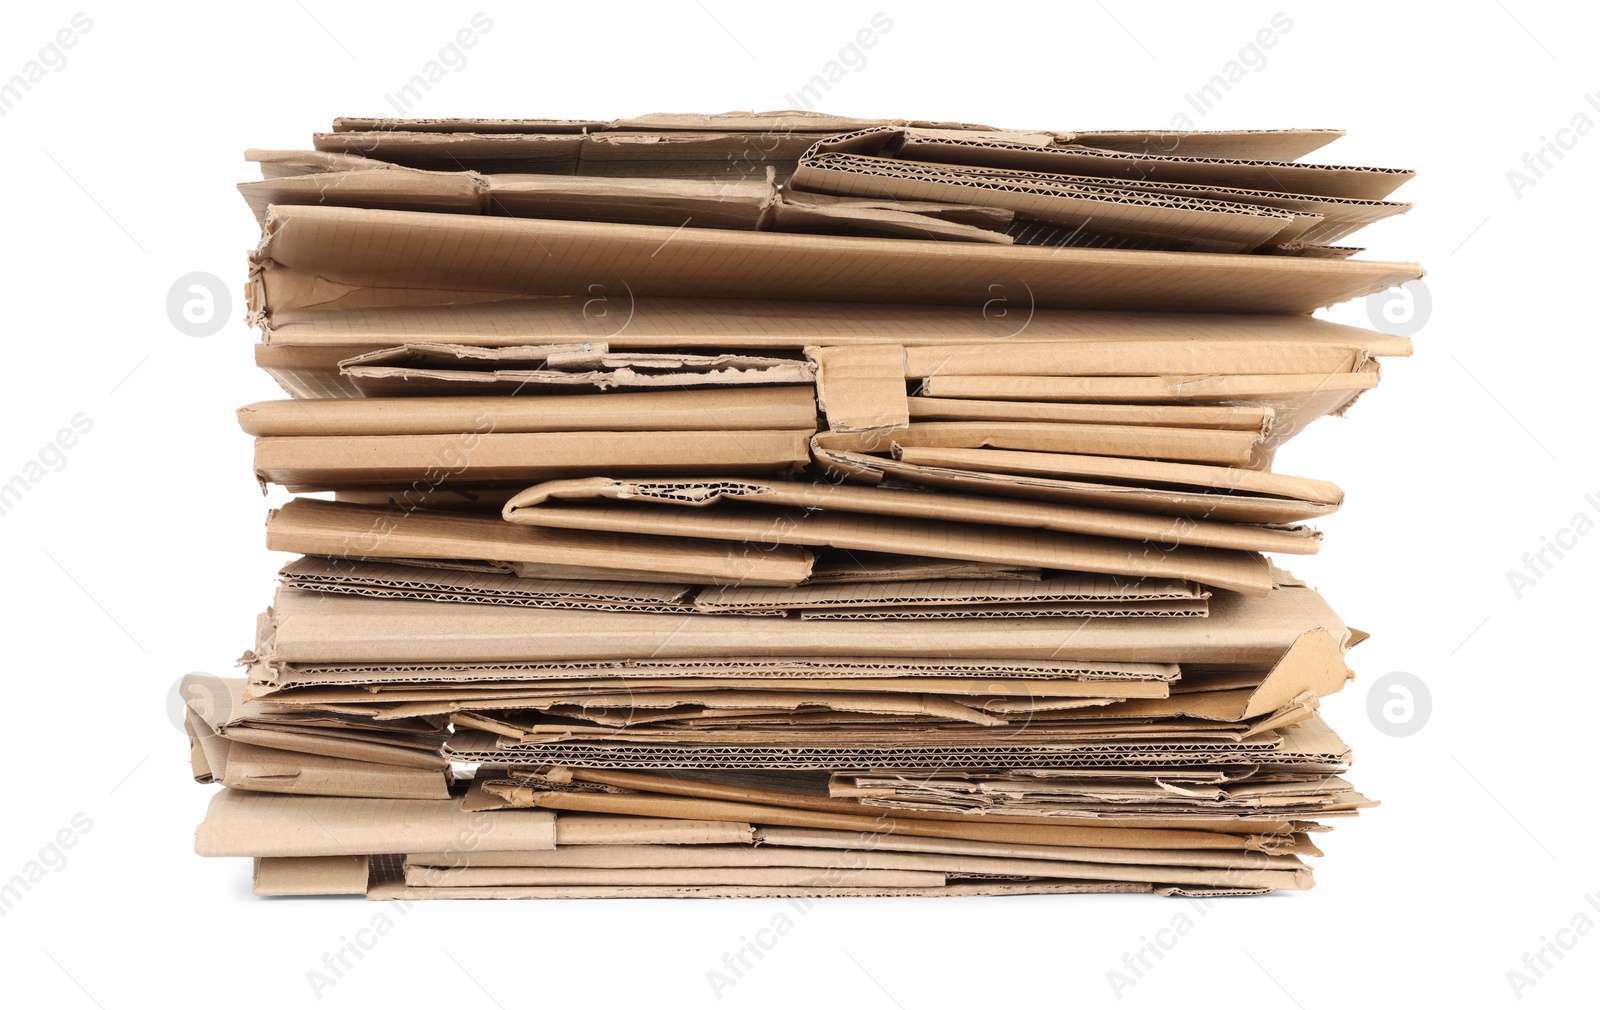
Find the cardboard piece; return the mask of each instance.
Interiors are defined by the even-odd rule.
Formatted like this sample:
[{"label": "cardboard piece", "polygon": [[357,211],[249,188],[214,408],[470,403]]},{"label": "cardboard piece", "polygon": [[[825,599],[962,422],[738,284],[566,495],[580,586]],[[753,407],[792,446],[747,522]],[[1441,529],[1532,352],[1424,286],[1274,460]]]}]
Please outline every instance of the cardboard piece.
[{"label": "cardboard piece", "polygon": [[555,847],[554,815],[513,811],[463,812],[459,800],[403,800],[279,795],[223,789],[214,796],[196,833],[196,853],[203,856],[346,856],[403,851],[409,848],[449,851],[496,848],[527,849]]},{"label": "cardboard piece", "polygon": [[678,538],[641,537],[532,529],[478,516],[295,499],[268,514],[267,549],[345,559],[406,559],[479,560],[594,570],[602,580],[628,570],[634,581],[792,586],[803,582],[810,571],[812,555],[803,548],[774,545],[769,550],[751,551],[724,542]]},{"label": "cardboard piece", "polygon": [[857,432],[875,432],[906,428],[910,422],[906,402],[905,349],[897,345],[855,345],[839,347],[808,347],[805,354],[816,364],[817,407],[825,416],[830,429]]},{"label": "cardboard piece", "polygon": [[1069,454],[1024,452],[988,449],[901,449],[894,458],[867,453],[884,447],[856,437],[829,432],[813,438],[813,455],[820,464],[844,479],[873,483],[889,478],[930,489],[1035,500],[1182,517],[1187,522],[1209,521],[1278,524],[1319,517],[1336,511],[1343,501],[1343,491],[1330,483],[1240,468]]},{"label": "cardboard piece", "polygon": [[545,397],[406,397],[402,399],[303,399],[257,402],[238,410],[240,428],[257,437],[442,434],[481,430],[510,433],[566,431],[794,430],[813,425],[817,413],[813,392],[805,387],[767,387],[730,390],[659,391]]},{"label": "cardboard piece", "polygon": [[1262,597],[1220,592],[1212,596],[1210,617],[1199,621],[1182,618],[1101,619],[1097,620],[991,619],[945,622],[808,622],[785,619],[553,610],[325,596],[280,588],[270,619],[271,659],[283,663],[443,663],[454,664],[656,659],[883,657],[909,659],[1049,660],[1059,662],[1195,663],[1262,667],[1276,663],[1305,632],[1323,629],[1343,648],[1350,633],[1315,592],[1298,585],[1280,585]]},{"label": "cardboard piece", "polygon": [[[539,484],[506,502],[507,521],[574,530],[606,531],[740,541],[757,549],[767,546],[828,546],[840,549],[1043,565],[1052,568],[1145,578],[1174,578],[1261,595],[1271,586],[1264,559],[1250,552],[1188,546],[1180,543],[1153,553],[1131,541],[1071,533],[899,514],[869,504],[866,511],[806,510],[732,504],[686,510],[682,503],[715,501],[723,488],[750,487],[737,482],[708,482],[685,498],[668,498],[683,485],[678,483],[649,503],[588,504],[586,499],[605,498],[617,487],[619,499],[633,496],[629,486],[604,479]],[[846,488],[839,501],[857,498],[858,488]]]},{"label": "cardboard piece", "polygon": [[506,433],[474,429],[449,435],[304,436],[257,438],[255,445],[255,470],[258,480],[304,491],[422,483],[523,482],[591,474],[597,470],[639,474],[655,472],[782,472],[796,470],[809,461],[809,430],[620,432],[603,431]]},{"label": "cardboard piece", "polygon": [[[1315,553],[1318,535],[1303,528],[1264,528],[1206,521],[1177,522],[1152,516],[1091,510],[1057,503],[845,484],[747,479],[628,481],[598,477],[538,484],[508,499],[502,513],[509,522],[562,528],[599,529],[745,540],[762,544],[821,543],[824,537],[806,531],[834,513],[884,516],[884,521],[867,530],[843,523],[825,529],[858,539],[833,544],[848,549],[890,550],[858,541],[876,535],[887,545],[895,535],[941,541],[935,546],[901,546],[900,554],[950,553],[984,561],[977,548],[959,543],[955,534],[983,540],[989,558],[1000,559],[1008,546],[1002,530],[984,531],[985,526],[1040,530],[1168,544],[1170,558],[1204,567],[1210,555],[1190,556],[1189,548]],[[1039,554],[1031,560],[1056,569],[1147,576],[1155,572],[1089,565],[1120,565],[1108,555],[1091,562],[1067,563],[1058,555]],[[894,524],[892,520],[935,521],[932,533]],[[614,502],[628,504],[587,506],[571,503]],[[762,514],[778,517],[770,525],[762,525]],[[703,533],[695,523],[697,516],[705,516]],[[1206,577],[1173,575],[1207,583]],[[687,524],[679,523],[678,515],[688,514]],[[959,531],[942,524],[962,524]],[[1228,564],[1226,555],[1215,563]]]},{"label": "cardboard piece", "polygon": [[[272,276],[285,267],[305,277],[347,286],[532,295],[583,295],[596,276],[625,277],[634,297],[817,298],[840,301],[889,300],[977,306],[992,296],[986,285],[998,282],[1029,290],[1038,308],[1109,309],[1299,313],[1401,284],[1422,274],[1415,264],[1308,258],[1028,247],[826,236],[799,236],[593,223],[503,219],[445,214],[310,206],[273,208],[252,261],[252,308],[268,311],[307,306],[306,299],[282,287],[274,298]],[[707,272],[704,262],[726,263],[728,269]]]},{"label": "cardboard piece", "polygon": [[339,370],[366,396],[537,394],[551,389],[592,388],[601,390],[639,388],[690,389],[704,387],[810,384],[815,370],[805,361],[731,354],[718,355],[610,353],[580,345],[519,346],[492,348],[436,343],[414,343],[368,352],[339,362]]}]

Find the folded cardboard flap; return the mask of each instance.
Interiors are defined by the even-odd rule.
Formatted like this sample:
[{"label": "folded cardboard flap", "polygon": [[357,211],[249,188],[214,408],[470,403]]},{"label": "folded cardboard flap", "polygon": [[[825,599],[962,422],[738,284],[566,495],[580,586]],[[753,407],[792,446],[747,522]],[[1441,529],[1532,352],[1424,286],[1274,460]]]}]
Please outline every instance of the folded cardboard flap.
[{"label": "folded cardboard flap", "polygon": [[363,895],[367,892],[369,880],[369,857],[363,853],[356,855],[257,857],[253,860],[253,894],[260,896]]},{"label": "folded cardboard flap", "polygon": [[[672,517],[670,510],[646,510],[653,504],[694,508],[715,516],[747,504],[776,509],[846,512],[897,518],[1034,529],[1202,548],[1293,553],[1316,553],[1319,534],[1300,527],[1263,527],[1198,520],[1180,521],[1148,515],[1094,510],[1058,503],[824,482],[764,481],[753,478],[626,480],[597,477],[581,480],[544,482],[509,498],[502,515],[512,523],[545,524],[546,516],[538,507],[561,509],[561,502],[598,500],[640,503],[644,508],[620,512],[621,524],[576,528],[615,528],[644,533],[659,530],[651,516]],[[548,525],[565,526],[564,519],[550,514]],[[785,543],[781,531],[778,539],[760,539],[758,543]],[[799,519],[782,526],[800,526],[812,519]],[[760,516],[759,509],[736,514]],[[707,530],[722,525],[707,519]],[[728,537],[741,526],[726,526]]]},{"label": "folded cardboard flap", "polygon": [[832,430],[874,432],[905,428],[909,423],[906,390],[905,359],[906,349],[898,344],[806,348],[806,355],[816,365],[816,391],[818,407]]},{"label": "folded cardboard flap", "polygon": [[506,523],[496,518],[444,512],[295,499],[268,514],[267,547],[272,550],[349,559],[417,559],[472,560],[566,566],[579,578],[583,569],[593,569],[599,579],[627,571],[637,580],[652,575],[673,582],[788,586],[802,583],[811,571],[812,553],[795,546],[767,545],[761,550],[748,550],[725,542],[534,529]]},{"label": "folded cardboard flap", "polygon": [[[1042,515],[1067,506],[1031,505],[1040,515],[1007,527],[974,520],[961,511],[972,502],[943,502],[938,496],[828,485],[830,499],[860,511],[779,504],[778,484],[755,485],[726,479],[697,485],[680,481],[628,484],[600,478],[539,484],[507,502],[504,515],[510,523],[584,530],[737,541],[758,549],[773,545],[807,546],[1036,565],[1066,571],[1187,580],[1252,594],[1265,594],[1271,585],[1265,560],[1251,551],[1193,546],[1194,538],[1161,538],[1171,545],[1152,552],[1139,541],[1079,532],[1059,532],[1059,528],[1083,529],[1099,517],[1076,514]],[[712,502],[724,496],[732,501],[707,508],[683,508],[684,501]],[[811,495],[819,485],[796,485],[799,496]],[[1108,513],[1101,528],[1113,528],[1122,518]],[[749,488],[759,505],[737,500]],[[1313,545],[1291,534],[1282,539],[1308,547]],[[1025,512],[1030,506],[1013,505],[1011,512]],[[894,499],[906,493],[903,505]]]},{"label": "folded cardboard flap", "polygon": [[405,767],[356,761],[345,757],[333,757],[266,748],[240,742],[222,740],[228,749],[225,771],[220,780],[227,788],[259,792],[311,796],[365,797],[425,800],[448,800],[450,796],[448,770]]},{"label": "folded cardboard flap", "polygon": [[[1027,290],[1036,308],[1129,309],[1187,312],[1302,313],[1418,279],[1422,272],[1416,264],[1306,258],[1035,247],[731,231],[496,218],[333,207],[272,207],[261,244],[252,257],[253,306],[264,311],[302,306],[267,298],[266,278],[283,267],[346,286],[495,292],[516,295],[588,295],[596,276],[625,276],[633,296],[907,301],[976,306],[992,299],[991,283]],[[703,264],[715,261],[725,268],[707,272]]]}]

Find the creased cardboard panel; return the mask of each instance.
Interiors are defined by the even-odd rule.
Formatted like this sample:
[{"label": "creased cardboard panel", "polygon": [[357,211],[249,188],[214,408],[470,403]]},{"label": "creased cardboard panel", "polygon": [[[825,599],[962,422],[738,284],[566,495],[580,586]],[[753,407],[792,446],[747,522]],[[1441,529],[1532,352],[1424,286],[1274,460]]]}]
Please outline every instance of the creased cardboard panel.
[{"label": "creased cardboard panel", "polygon": [[[1145,549],[1139,541],[943,518],[805,508],[773,508],[734,502],[700,510],[675,504],[587,503],[581,499],[600,496],[613,482],[597,477],[591,481],[538,485],[507,503],[505,515],[509,522],[563,528],[738,541],[760,548],[769,545],[805,545],[963,559],[1032,563],[1055,569],[1139,577],[1176,578],[1248,593],[1265,593],[1270,585],[1265,560],[1248,551],[1199,547],[1180,542],[1156,552]],[[556,492],[579,499],[546,504],[560,496]],[[929,508],[939,507],[930,495]]]},{"label": "creased cardboard panel", "polygon": [[[928,535],[962,533],[984,540],[985,549],[1004,550],[1006,534],[982,527],[995,526],[1172,544],[1168,552],[1185,557],[1183,547],[1315,554],[1319,535],[1303,528],[1263,527],[1195,520],[1180,522],[1138,513],[1103,512],[1061,504],[994,497],[829,483],[728,478],[714,479],[616,480],[599,477],[581,480],[546,482],[509,498],[502,513],[509,522],[570,528],[744,539],[763,544],[808,543],[822,539],[805,532],[811,526],[858,538],[918,536],[916,527],[891,525],[893,520],[924,520],[972,525],[964,532],[935,525]],[[904,541],[896,541],[905,554],[953,553],[984,561],[976,552],[947,538],[935,548],[912,550]],[[880,525],[828,525],[822,521],[830,511],[885,517]],[[1068,571],[1102,571],[1049,561],[1043,553],[1033,563]],[[587,501],[633,503],[585,510],[564,503]],[[745,506],[760,506],[780,510],[805,509],[804,516],[781,511],[768,513]],[[1131,573],[1120,569],[1104,574],[1152,576],[1152,572]],[[831,546],[879,550],[855,542]],[[1202,566],[1203,556],[1187,559]],[[674,514],[672,507],[691,510]]]},{"label": "creased cardboard panel", "polygon": [[518,220],[326,207],[276,207],[271,211],[263,241],[253,257],[253,285],[281,265],[342,285],[449,288],[529,295],[574,295],[605,277],[625,277],[635,297],[811,298],[846,301],[890,300],[979,305],[991,298],[990,283],[1025,285],[1038,308],[1120,309],[1301,313],[1417,279],[1422,271],[1413,264],[1274,257],[1029,248],[887,239],[780,235],[622,225]]},{"label": "creased cardboard panel", "polygon": [[614,578],[618,572],[631,572],[636,582],[655,576],[653,581],[761,585],[798,585],[810,572],[812,555],[802,548],[767,545],[770,549],[750,550],[723,542],[540,530],[517,526],[489,517],[297,499],[268,514],[267,549],[347,559],[481,559],[490,561],[570,566],[574,571],[594,568],[598,578]]},{"label": "creased cardboard panel", "polygon": [[[465,293],[463,302],[449,299],[389,307],[305,308],[274,301],[269,316],[259,321],[269,344],[299,346],[386,347],[421,340],[492,346],[597,341],[616,349],[710,346],[768,349],[857,344],[897,344],[909,346],[1083,341],[1104,344],[1244,342],[1327,344],[1362,348],[1368,356],[1408,355],[1410,340],[1305,316],[1139,312],[1084,312],[1043,308],[1025,288],[1005,280],[984,291],[982,301],[960,306],[884,302],[768,301],[675,297],[645,298],[620,277],[609,277],[576,295],[533,297]],[[308,296],[339,303],[338,286],[322,284],[325,293]]]},{"label": "creased cardboard panel", "polygon": [[828,432],[813,438],[813,457],[829,471],[840,478],[875,483],[887,477],[930,488],[1043,501],[1071,503],[1103,508],[1233,522],[1284,523],[1330,514],[1342,504],[1343,492],[1336,485],[1248,469],[1107,457],[981,449],[976,450],[901,448],[896,458],[868,454],[888,448],[855,436]]}]

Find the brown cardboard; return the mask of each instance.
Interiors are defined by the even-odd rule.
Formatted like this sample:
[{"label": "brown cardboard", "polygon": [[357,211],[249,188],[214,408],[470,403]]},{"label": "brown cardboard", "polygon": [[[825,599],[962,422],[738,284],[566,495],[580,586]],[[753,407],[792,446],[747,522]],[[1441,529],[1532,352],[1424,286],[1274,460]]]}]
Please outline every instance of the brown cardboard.
[{"label": "brown cardboard", "polygon": [[366,894],[369,880],[369,857],[362,854],[303,857],[257,857],[253,862],[253,893],[259,896],[290,896],[305,895]]},{"label": "brown cardboard", "polygon": [[338,369],[366,396],[424,396],[474,394],[538,394],[549,388],[615,389],[648,388],[686,389],[708,387],[810,384],[815,372],[807,361],[733,354],[705,355],[659,353],[610,353],[584,345],[517,346],[500,348],[421,342],[367,352],[341,361]]},{"label": "brown cardboard", "polygon": [[498,572],[468,572],[313,557],[306,557],[290,563],[278,572],[284,585],[299,589],[387,598],[503,605],[667,613],[695,613],[694,587],[682,585],[575,579],[531,579]]},{"label": "brown cardboard", "polygon": [[808,347],[805,354],[816,366],[816,391],[818,410],[825,415],[830,430],[870,432],[904,428],[910,423],[906,400],[905,349],[897,345],[865,345],[836,347]]},{"label": "brown cardboard", "polygon": [[1080,620],[979,620],[939,622],[933,628],[922,622],[807,622],[765,618],[549,610],[325,596],[280,588],[273,610],[273,661],[289,663],[471,663],[654,659],[853,657],[973,659],[987,660],[1030,659],[1072,662],[1202,663],[1271,666],[1306,632],[1323,629],[1344,647],[1349,632],[1314,590],[1285,584],[1260,597],[1229,593],[1214,594],[1207,619],[1163,618]]},{"label": "brown cardboard", "polygon": [[358,663],[267,663],[252,657],[250,688],[263,696],[291,688],[296,698],[319,686],[370,689],[350,696],[354,701],[375,701],[372,690],[382,691],[386,700],[395,689],[416,689],[424,685],[428,698],[460,698],[460,688],[499,689],[496,698],[545,686],[588,686],[603,690],[648,689],[665,684],[686,683],[699,687],[734,686],[751,690],[777,682],[792,690],[811,684],[823,689],[960,693],[975,695],[1015,693],[1025,695],[1046,691],[1052,696],[1163,697],[1178,674],[1178,664],[957,660],[930,658],[842,657],[833,659],[722,657],[709,660],[671,660],[419,663],[396,662]]},{"label": "brown cardboard", "polygon": [[1134,577],[1178,578],[1247,593],[1264,594],[1269,586],[1265,560],[1250,552],[1179,545],[1153,553],[1135,541],[948,520],[876,516],[860,512],[757,508],[733,505],[708,510],[685,509],[678,505],[568,504],[535,507],[526,496],[508,514],[513,523],[582,530],[628,532],[672,538],[683,537],[740,542],[754,552],[768,546],[822,545],[836,548],[1039,564],[1062,570],[1113,574]]},{"label": "brown cardboard", "polygon": [[886,437],[893,445],[910,448],[988,448],[1153,459],[1235,466],[1248,464],[1259,439],[1258,432],[1133,425],[1001,421],[985,422],[967,420],[958,422],[927,421],[910,424]]},{"label": "brown cardboard", "polygon": [[[1038,308],[1119,309],[1300,313],[1414,280],[1422,273],[1414,264],[1307,258],[1027,247],[827,236],[806,236],[497,218],[314,206],[273,208],[252,265],[253,305],[268,311],[297,305],[266,297],[262,285],[282,266],[341,285],[473,290],[514,295],[569,295],[585,293],[596,277],[625,277],[634,297],[818,298],[841,301],[890,300],[976,305],[991,297],[990,282],[1026,287]],[[707,273],[707,261],[723,261],[728,269]]]},{"label": "brown cardboard", "polygon": [[446,851],[477,848],[546,849],[555,847],[554,815],[509,811],[463,812],[459,800],[406,800],[276,795],[223,789],[210,802],[205,819],[196,830],[196,853],[203,856],[344,856],[395,852],[413,848]]},{"label": "brown cardboard", "polygon": [[907,834],[916,836],[1039,845],[1158,849],[1248,849],[1248,840],[1228,834],[1178,830],[1141,830],[1110,827],[945,821],[830,813],[746,803],[644,794],[606,794],[539,791],[509,783],[498,790],[518,807],[560,811],[613,812],[662,817],[688,816],[743,820],[760,825],[854,830],[874,834]]},{"label": "brown cardboard", "polygon": [[220,780],[224,786],[233,789],[297,795],[367,797],[424,800],[446,800],[450,797],[447,772],[359,762],[344,758],[334,758],[265,748],[233,741],[229,746],[225,773]]},{"label": "brown cardboard", "polygon": [[908,418],[919,421],[986,421],[1053,422],[1084,424],[1145,425],[1168,427],[1189,427],[1264,433],[1273,418],[1273,408],[1236,405],[1204,406],[1190,405],[1087,403],[1055,403],[995,400],[951,399],[916,396],[907,398]]},{"label": "brown cardboard", "polygon": [[[1253,561],[1230,552],[1257,550],[1315,553],[1316,535],[1304,529],[1269,529],[1197,521],[1181,522],[1145,515],[1094,511],[1061,504],[818,482],[761,481],[750,479],[631,481],[597,478],[539,484],[509,499],[502,514],[510,523],[569,528],[741,540],[757,544],[805,544],[909,554],[1032,563],[1067,571],[1184,579],[1246,591],[1260,591],[1266,584]],[[1117,539],[1169,543],[1165,560],[1144,558],[1145,549]]]},{"label": "brown cardboard", "polygon": [[1077,863],[957,856],[931,853],[853,852],[841,855],[827,851],[766,847],[713,852],[707,847],[685,848],[643,847],[636,853],[580,852],[590,858],[576,864],[500,867],[487,866],[443,867],[407,866],[407,883],[413,886],[487,886],[704,884],[781,882],[787,886],[857,886],[892,882],[897,875],[905,878],[905,886],[940,886],[950,877],[1005,875],[1028,877],[1129,881],[1301,889],[1310,887],[1310,872],[1302,866],[1280,870],[1231,868],[1219,871],[1174,867],[1151,868],[1101,863]]},{"label": "brown cardboard", "polygon": [[944,344],[906,347],[904,363],[905,377],[921,379],[945,375],[1079,376],[1158,376],[1180,374],[1270,375],[1343,372],[1355,371],[1370,358],[1365,346],[1318,342],[1253,340],[1107,342],[1080,340],[1067,342],[1033,341],[1026,344]]},{"label": "brown cardboard", "polygon": [[[1129,179],[1150,183],[1182,183],[1223,185],[1241,188],[1363,200],[1382,200],[1414,175],[1410,170],[1339,166],[1163,154],[1150,151],[1137,152],[1101,150],[1079,144],[1046,149],[993,138],[969,139],[948,132],[903,130],[895,153],[899,156],[952,164]],[[838,144],[837,140],[820,141],[817,148],[825,150]]]},{"label": "brown cardboard", "polygon": [[494,397],[453,396],[362,399],[275,400],[251,404],[238,410],[239,426],[248,434],[259,436],[452,434],[479,429],[498,432],[729,430],[797,430],[814,424],[816,413],[814,394],[806,387],[764,387],[720,390],[620,392],[597,395]]},{"label": "brown cardboard", "polygon": [[523,482],[608,471],[621,473],[750,472],[783,472],[797,469],[809,461],[809,430],[618,432],[613,431],[505,433],[477,429],[449,435],[307,436],[257,438],[255,445],[255,471],[259,481],[280,484],[298,490],[326,490],[420,483],[430,485],[492,481]]},{"label": "brown cardboard", "polygon": [[812,555],[802,548],[777,545],[768,550],[751,551],[723,542],[532,529],[487,517],[295,499],[268,514],[267,549],[348,559],[471,559],[595,569],[602,579],[630,570],[636,582],[649,573],[669,583],[723,583],[757,585],[798,585],[809,573]]},{"label": "brown cardboard", "polygon": [[852,436],[824,433],[813,439],[813,453],[817,461],[842,478],[873,483],[888,477],[929,488],[1159,514],[1240,523],[1287,523],[1333,513],[1343,502],[1343,491],[1332,484],[1241,468],[1092,456],[983,449],[900,449],[895,460],[861,451],[882,451],[882,446]]},{"label": "brown cardboard", "polygon": [[759,611],[776,609],[809,611],[874,607],[891,608],[1032,602],[1202,602],[1211,594],[1190,583],[1174,580],[1144,580],[1130,582],[1106,576],[1065,573],[1035,580],[938,579],[885,584],[835,583],[812,584],[789,589],[736,586],[709,587],[693,594],[693,608],[704,613]]},{"label": "brown cardboard", "polygon": [[[605,342],[611,350],[680,348],[707,346],[767,350],[865,344],[914,346],[1085,341],[1103,344],[1220,342],[1323,343],[1362,348],[1368,356],[1408,355],[1410,340],[1301,315],[1242,314],[1239,309],[1203,315],[1153,311],[1071,311],[1046,308],[1014,279],[1002,278],[981,289],[982,298],[964,305],[910,304],[890,292],[883,302],[840,302],[821,299],[761,301],[694,297],[646,297],[618,278],[596,280],[581,292],[564,296],[521,297],[466,291],[438,301],[415,300],[366,308],[352,303],[352,293],[321,279],[306,297],[325,308],[298,308],[277,303],[258,306],[264,341],[277,346],[355,348],[338,355],[420,341],[496,346],[591,341]],[[403,300],[413,293],[389,291],[384,298]]]},{"label": "brown cardboard", "polygon": [[874,130],[821,140],[800,159],[792,183],[799,189],[855,198],[959,202],[1005,209],[1030,220],[1052,224],[1079,240],[1099,244],[1137,243],[1134,248],[1162,248],[1209,252],[1248,252],[1278,240],[1294,221],[1290,213],[1277,209],[1215,199],[1201,199],[1106,185],[1096,178],[1014,174],[884,156],[904,136],[897,130]]},{"label": "brown cardboard", "polygon": [[784,865],[766,866],[642,868],[526,867],[516,868],[407,868],[406,879],[408,886],[475,887],[481,886],[540,887],[582,887],[649,886],[684,887],[729,886],[839,887],[940,887],[946,883],[945,874],[929,870],[869,869],[824,866],[812,869]]}]

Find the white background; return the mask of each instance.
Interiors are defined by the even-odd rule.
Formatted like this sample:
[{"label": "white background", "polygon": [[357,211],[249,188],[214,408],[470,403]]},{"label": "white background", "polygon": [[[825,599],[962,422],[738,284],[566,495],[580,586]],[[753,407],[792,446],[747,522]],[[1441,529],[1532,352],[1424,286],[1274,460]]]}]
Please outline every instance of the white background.
[{"label": "white background", "polygon": [[[1600,885],[1591,830],[1594,606],[1600,535],[1584,538],[1518,601],[1505,574],[1582,512],[1600,519],[1592,437],[1595,184],[1600,136],[1562,135],[1573,147],[1519,198],[1506,174],[1584,111],[1596,121],[1592,12],[1511,0],[1409,10],[1405,5],[977,4],[946,12],[907,3],[770,5],[672,1],[646,6],[261,3],[84,9],[94,26],[4,118],[3,286],[7,344],[0,482],[21,471],[78,412],[94,427],[0,522],[3,540],[8,754],[0,881],[21,870],[78,813],[92,821],[60,865],[0,919],[0,962],[8,1005],[138,1005],[137,986],[177,1005],[285,1006],[317,1002],[306,973],[382,912],[395,926],[320,1002],[354,1007],[386,996],[508,1008],[600,997],[665,1005],[935,1007],[967,1000],[1026,1000],[1028,1005],[1331,1007],[1428,991],[1444,1006],[1518,1003],[1506,972],[1573,920]],[[167,715],[169,688],[186,671],[229,673],[270,593],[277,559],[261,549],[265,510],[232,409],[278,392],[253,366],[240,293],[256,225],[235,191],[246,146],[301,148],[336,115],[371,115],[481,9],[494,25],[412,114],[608,118],[649,112],[779,108],[881,10],[894,24],[818,108],[845,115],[947,119],[1062,129],[1161,127],[1281,10],[1294,25],[1198,127],[1348,127],[1324,160],[1416,168],[1420,175],[1397,195],[1418,207],[1357,237],[1372,257],[1422,261],[1433,306],[1410,360],[1395,360],[1348,419],[1324,419],[1280,453],[1279,470],[1341,483],[1347,507],[1325,522],[1324,555],[1294,563],[1370,641],[1350,657],[1361,679],[1324,708],[1359,756],[1352,778],[1385,805],[1323,837],[1316,890],[1212,907],[1144,896],[827,902],[806,915],[766,902],[417,903],[409,912],[362,900],[254,900],[246,861],[195,858],[191,838],[210,792],[190,781],[185,742]],[[225,277],[235,294],[228,326],[204,340],[180,335],[165,314],[167,288],[191,270]],[[1367,718],[1367,688],[1392,670],[1413,671],[1432,689],[1432,720],[1410,738],[1381,734]],[[1520,997],[1529,1006],[1592,1005],[1600,935],[1562,934],[1577,946]],[[19,70],[80,8],[53,2],[8,7],[0,43],[0,81]],[[719,1000],[706,973],[782,911],[796,926]],[[1182,912],[1195,924],[1142,979],[1116,995],[1106,973]],[[1329,317],[1366,325],[1359,302]]]}]

